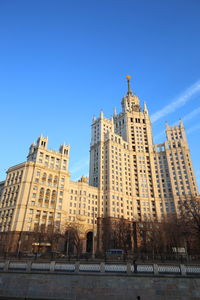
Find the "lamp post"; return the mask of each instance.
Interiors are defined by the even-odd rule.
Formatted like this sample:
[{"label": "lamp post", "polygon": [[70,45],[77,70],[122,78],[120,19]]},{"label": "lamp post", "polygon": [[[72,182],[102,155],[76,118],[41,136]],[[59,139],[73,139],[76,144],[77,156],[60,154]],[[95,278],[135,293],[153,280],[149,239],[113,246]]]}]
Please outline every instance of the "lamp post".
[{"label": "lamp post", "polygon": [[67,242],[67,246],[66,253],[68,259],[69,257],[69,246],[70,234],[70,230],[68,231]]},{"label": "lamp post", "polygon": [[19,257],[20,249],[21,243],[21,239],[19,239],[18,244],[17,257]]},{"label": "lamp post", "polygon": [[95,238],[94,240],[95,235],[94,232],[95,234],[94,230],[95,232],[94,227],[95,221],[95,217],[94,206],[93,208],[93,229],[92,244],[92,259],[95,259],[95,247],[94,242]]}]

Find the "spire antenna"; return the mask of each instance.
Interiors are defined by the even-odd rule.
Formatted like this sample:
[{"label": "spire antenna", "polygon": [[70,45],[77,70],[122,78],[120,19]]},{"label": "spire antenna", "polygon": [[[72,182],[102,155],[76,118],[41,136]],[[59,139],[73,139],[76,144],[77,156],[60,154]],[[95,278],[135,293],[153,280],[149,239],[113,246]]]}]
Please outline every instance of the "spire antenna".
[{"label": "spire antenna", "polygon": [[128,85],[128,90],[127,94],[129,95],[132,94],[131,87],[130,86],[130,82],[131,76],[129,75],[126,76]]}]

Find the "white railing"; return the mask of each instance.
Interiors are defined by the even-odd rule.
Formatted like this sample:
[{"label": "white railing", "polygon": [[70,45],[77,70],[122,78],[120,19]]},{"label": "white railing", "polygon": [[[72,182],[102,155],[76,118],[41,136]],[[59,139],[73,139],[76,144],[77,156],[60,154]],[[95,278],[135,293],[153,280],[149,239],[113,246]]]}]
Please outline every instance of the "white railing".
[{"label": "white railing", "polygon": [[78,262],[72,263],[67,262],[67,263],[53,261],[49,262],[35,262],[29,261],[25,262],[19,261],[8,261],[0,261],[0,272],[10,272],[14,271],[25,272],[36,272],[73,273],[77,274],[86,273],[96,273],[98,274],[107,273],[135,275],[160,275],[158,276],[167,275],[178,275],[182,276],[193,275],[200,275],[200,265],[189,265],[155,264],[136,264],[134,265],[130,263],[124,264],[110,264],[102,262],[103,263],[82,263]]}]

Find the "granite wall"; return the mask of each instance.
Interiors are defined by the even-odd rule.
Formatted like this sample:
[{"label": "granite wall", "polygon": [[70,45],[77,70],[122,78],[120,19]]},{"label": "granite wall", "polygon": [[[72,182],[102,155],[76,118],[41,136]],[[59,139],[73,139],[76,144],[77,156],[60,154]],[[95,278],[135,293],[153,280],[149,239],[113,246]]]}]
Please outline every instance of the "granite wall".
[{"label": "granite wall", "polygon": [[0,299],[24,299],[28,300],[32,299],[81,300],[130,300],[139,299],[143,300],[182,299],[186,300],[191,299],[200,299],[200,278],[190,277],[164,276],[160,277],[156,276],[138,276],[116,275],[102,274],[104,275],[86,274],[81,275],[71,274],[45,274],[38,273],[2,272],[0,275]]}]

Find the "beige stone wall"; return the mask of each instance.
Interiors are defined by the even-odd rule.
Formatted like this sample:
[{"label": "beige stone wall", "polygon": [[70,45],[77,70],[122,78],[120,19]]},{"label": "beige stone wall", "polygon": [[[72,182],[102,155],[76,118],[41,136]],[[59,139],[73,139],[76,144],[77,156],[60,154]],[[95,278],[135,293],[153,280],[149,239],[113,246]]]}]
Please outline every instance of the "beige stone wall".
[{"label": "beige stone wall", "polygon": [[89,184],[86,177],[77,182],[70,181],[70,175],[68,170],[70,146],[61,145],[58,151],[48,150],[48,138],[40,136],[30,147],[26,162],[12,167],[8,169],[5,184],[0,184],[2,192],[0,199],[0,231],[33,231],[43,227],[53,226],[57,228],[64,229],[68,223],[75,223],[81,225],[81,232],[96,231],[96,217],[111,217],[118,218],[123,217],[129,221],[138,220],[158,220],[169,215],[177,214],[181,199],[188,199],[198,194],[196,182],[185,132],[182,122],[177,126],[166,126],[167,139],[163,144],[157,145],[153,144],[151,123],[146,104],[141,109],[139,98],[129,90],[127,94],[122,100],[122,111],[118,115],[115,111],[111,119],[105,118],[102,111],[99,118],[93,118],[90,152]]}]

